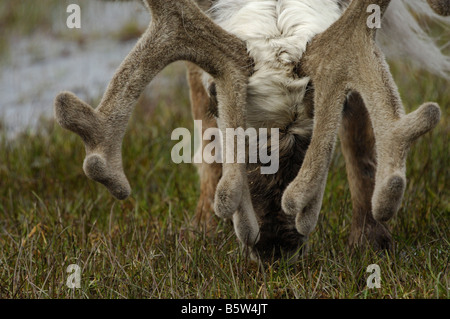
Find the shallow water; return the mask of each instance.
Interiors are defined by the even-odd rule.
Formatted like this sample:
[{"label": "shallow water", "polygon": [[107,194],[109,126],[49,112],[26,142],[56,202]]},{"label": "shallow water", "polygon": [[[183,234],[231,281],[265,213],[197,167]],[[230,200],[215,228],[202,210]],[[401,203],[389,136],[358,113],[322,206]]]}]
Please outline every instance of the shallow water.
[{"label": "shallow water", "polygon": [[10,38],[8,61],[3,64],[0,70],[0,113],[9,134],[14,134],[28,128],[33,129],[41,116],[53,117],[53,100],[60,91],[67,90],[72,91],[85,101],[90,101],[98,99],[104,91],[117,68],[137,41],[136,39],[125,42],[119,40],[117,34],[122,27],[131,21],[136,21],[140,29],[144,30],[150,20],[149,15],[139,2],[107,2],[91,1],[84,3],[81,7],[81,29],[68,29],[65,23],[65,19],[68,15],[63,7],[57,13],[53,12],[54,19],[53,32],[49,34],[39,33],[27,38]]}]

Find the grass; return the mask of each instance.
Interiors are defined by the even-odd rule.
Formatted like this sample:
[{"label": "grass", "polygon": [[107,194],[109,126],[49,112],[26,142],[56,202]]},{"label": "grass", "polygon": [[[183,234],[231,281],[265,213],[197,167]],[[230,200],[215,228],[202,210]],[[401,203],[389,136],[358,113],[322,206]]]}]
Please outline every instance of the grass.
[{"label": "grass", "polygon": [[[242,255],[231,225],[221,221],[211,237],[190,227],[199,193],[198,176],[193,165],[175,165],[170,158],[171,148],[176,143],[170,140],[172,129],[186,127],[193,131],[187,87],[182,64],[175,64],[166,69],[160,81],[170,77],[171,82],[155,81],[137,105],[124,142],[124,167],[133,188],[132,197],[122,202],[114,200],[105,188],[87,179],[82,170],[84,148],[81,139],[57,126],[52,120],[43,119],[37,132],[25,132],[11,141],[0,124],[0,299],[5,298],[445,298],[450,298],[449,265],[450,248],[449,155],[450,119],[448,112],[450,103],[449,82],[409,68],[406,64],[395,64],[392,69],[408,110],[414,109],[425,100],[439,101],[443,111],[443,119],[437,128],[414,145],[408,157],[408,186],[399,215],[390,224],[396,245],[390,254],[380,254],[371,250],[351,252],[346,245],[351,221],[351,201],[345,173],[345,162],[338,146],[333,160],[318,226],[310,238],[310,251],[296,265],[288,266],[283,261],[259,269]],[[50,30],[50,17],[42,6],[30,1],[1,0],[0,5],[0,56],[7,48],[4,35],[25,36],[37,29]],[[381,266],[381,289],[368,289],[366,269],[371,263]],[[70,289],[65,285],[69,274],[65,271],[71,263],[81,266],[81,289]],[[126,39],[136,35],[136,26],[130,23],[117,36]],[[95,106],[98,101],[87,101]]]},{"label": "grass", "polygon": [[[137,106],[124,142],[124,166],[133,188],[133,196],[124,202],[115,201],[103,187],[88,180],[81,169],[84,153],[81,139],[61,129],[52,120],[43,120],[39,132],[26,132],[9,142],[3,132],[0,143],[0,298],[449,298],[449,169],[449,118],[447,113],[450,97],[447,92],[448,82],[398,66],[394,70],[406,105],[415,107],[425,99],[436,100],[443,106],[444,118],[437,129],[423,138],[413,147],[408,160],[408,187],[402,209],[391,225],[396,244],[395,250],[387,255],[369,251],[351,253],[346,245],[351,218],[351,202],[345,174],[345,164],[338,148],[330,172],[319,224],[311,239],[309,252],[297,265],[289,266],[280,262],[262,269],[247,261],[241,253],[232,228],[228,223],[220,222],[214,235],[209,237],[189,227],[199,191],[196,169],[190,165],[176,165],[171,162],[170,151],[175,142],[170,141],[171,131],[178,126],[192,129],[187,88],[181,64],[177,64],[165,70],[163,76],[175,79],[170,85],[156,82],[148,89],[153,93],[143,97]],[[73,290],[66,287],[67,268],[71,263],[82,267],[82,288]],[[368,289],[366,267],[376,263],[381,267],[382,289]]]}]

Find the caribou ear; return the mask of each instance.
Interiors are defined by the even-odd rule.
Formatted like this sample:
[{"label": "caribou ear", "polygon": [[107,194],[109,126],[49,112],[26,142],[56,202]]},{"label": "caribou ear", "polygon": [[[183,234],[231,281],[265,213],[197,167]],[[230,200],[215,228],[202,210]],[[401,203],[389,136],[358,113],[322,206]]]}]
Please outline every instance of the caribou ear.
[{"label": "caribou ear", "polygon": [[450,0],[427,0],[427,1],[432,9],[438,14],[442,16],[450,16]]}]

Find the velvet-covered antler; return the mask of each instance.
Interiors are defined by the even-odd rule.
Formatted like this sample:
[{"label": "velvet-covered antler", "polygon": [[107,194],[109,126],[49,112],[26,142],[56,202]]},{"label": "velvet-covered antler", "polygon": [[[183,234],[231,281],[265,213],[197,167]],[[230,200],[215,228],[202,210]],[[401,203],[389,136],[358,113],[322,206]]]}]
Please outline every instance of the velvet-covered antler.
[{"label": "velvet-covered antler", "polygon": [[[85,103],[69,92],[63,92],[55,98],[55,116],[58,123],[63,127],[78,134],[84,141],[87,154],[83,166],[85,172],[88,177],[106,186],[117,199],[125,199],[130,195],[131,189],[122,167],[122,142],[131,113],[137,100],[148,83],[167,65],[178,60],[186,60],[196,64],[215,78],[219,103],[219,115],[223,124],[221,128],[225,137],[225,128],[245,128],[245,112],[248,77],[252,71],[252,62],[242,41],[222,29],[203,13],[193,0],[143,0],[145,4],[151,12],[152,20],[149,27],[115,73],[99,105],[96,109]],[[248,190],[245,164],[239,164],[237,160],[232,163],[224,163],[223,176],[217,188],[215,207],[218,216],[234,218],[237,235],[242,242],[253,244],[258,240],[259,229]]]},{"label": "velvet-covered antler", "polygon": [[357,91],[362,97],[370,116],[376,140],[377,168],[374,193],[372,199],[373,214],[376,220],[387,221],[397,212],[400,207],[406,184],[405,169],[405,162],[409,147],[416,139],[436,126],[440,118],[440,109],[436,103],[425,103],[415,111],[406,115],[396,86],[393,80],[383,54],[377,46],[375,40],[376,30],[367,26],[367,10],[370,5],[378,5],[382,15],[386,10],[391,0],[354,0],[339,20],[324,32],[313,39],[303,57],[302,61],[305,72],[310,76],[315,88],[315,105],[314,126],[312,140],[299,174],[286,190],[283,196],[282,204],[285,212],[296,216],[296,226],[300,234],[308,236],[316,225],[322,201],[328,171],[335,145],[338,129],[341,122],[345,97],[351,91]]}]

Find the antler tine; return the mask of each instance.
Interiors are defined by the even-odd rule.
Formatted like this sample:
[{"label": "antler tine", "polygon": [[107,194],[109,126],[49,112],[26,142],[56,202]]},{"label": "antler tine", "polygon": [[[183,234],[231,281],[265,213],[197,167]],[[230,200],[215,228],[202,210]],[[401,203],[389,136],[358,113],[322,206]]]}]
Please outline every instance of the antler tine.
[{"label": "antler tine", "polygon": [[397,212],[400,206],[406,184],[405,171],[405,161],[408,149],[413,141],[436,126],[440,117],[440,109],[435,103],[426,103],[413,113],[405,115],[399,94],[384,58],[375,41],[376,29],[368,29],[366,12],[369,5],[374,4],[379,5],[382,14],[387,8],[391,0],[354,0],[341,18],[327,30],[313,39],[304,55],[303,66],[306,72],[310,76],[315,88],[315,110],[313,136],[301,169],[297,177],[288,187],[283,196],[283,208],[287,214],[297,214],[296,225],[298,231],[306,237],[315,227],[320,209],[329,166],[335,145],[337,132],[340,124],[345,96],[352,90],[360,93],[368,110],[373,125],[376,141],[377,163],[378,163],[374,194],[372,200],[373,216],[380,221],[387,221]]}]

